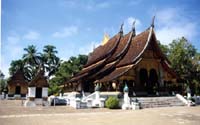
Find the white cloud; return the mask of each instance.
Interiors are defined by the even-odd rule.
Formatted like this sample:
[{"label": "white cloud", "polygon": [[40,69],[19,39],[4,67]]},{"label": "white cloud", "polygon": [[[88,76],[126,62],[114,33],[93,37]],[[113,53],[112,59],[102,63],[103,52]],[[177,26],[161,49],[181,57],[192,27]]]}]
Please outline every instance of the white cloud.
[{"label": "white cloud", "polygon": [[40,36],[40,34],[38,32],[34,31],[30,31],[22,37],[27,40],[38,40]]},{"label": "white cloud", "polygon": [[168,24],[173,23],[174,19],[176,19],[179,15],[178,16],[178,12],[179,14],[178,9],[172,8],[169,8],[161,10],[156,13],[156,18],[160,24],[166,24],[164,25]]},{"label": "white cloud", "polygon": [[161,43],[167,45],[172,42],[172,40],[179,38],[183,36],[189,39],[192,39],[196,34],[196,30],[195,26],[196,27],[194,23],[190,23],[186,24],[183,26],[176,25],[172,26],[166,26],[155,31],[157,31],[157,39],[161,41]]},{"label": "white cloud", "polygon": [[9,56],[13,57],[14,58],[18,56],[18,55],[22,53],[23,49],[22,48],[19,44],[20,40],[20,36],[16,34],[15,35],[11,35],[7,37],[7,41],[3,43],[7,43],[6,44],[2,46],[4,47],[6,48],[4,48],[6,52],[9,52]]},{"label": "white cloud", "polygon": [[74,35],[75,33],[76,35],[78,31],[78,27],[76,26],[68,26],[70,27],[66,27],[62,30],[54,33],[53,34],[52,36],[58,38],[62,38]]},{"label": "white cloud", "polygon": [[[110,36],[116,35],[117,31],[118,33],[120,29],[120,25],[118,29],[116,29],[112,26],[110,27],[106,27],[103,29],[104,33],[105,35],[105,33],[109,35]],[[103,39],[103,35],[102,33],[102,37]]]},{"label": "white cloud", "polygon": [[2,54],[1,59],[0,65],[1,63],[0,68],[7,79],[8,75],[9,77],[9,70],[8,72],[9,66],[9,62],[8,64],[5,60],[5,58]]},{"label": "white cloud", "polygon": [[135,26],[136,30],[137,28],[136,33],[137,33],[141,31],[140,26],[141,28],[141,24],[142,25],[140,20],[136,18],[132,17],[129,17],[125,20],[124,25],[124,31],[127,32],[131,31],[132,25],[134,21],[136,21]]},{"label": "white cloud", "polygon": [[0,67],[7,78],[9,76],[8,71],[8,69],[12,60],[14,60],[20,58],[19,56],[21,56],[23,52],[23,49],[22,45],[21,47],[19,43],[21,39],[19,35],[15,34],[11,34],[10,37],[9,35],[5,41],[2,41],[2,49],[1,60],[0,64],[1,62],[1,67]]},{"label": "white cloud", "polygon": [[183,12],[185,12],[180,8],[165,8],[167,9],[163,9],[157,12],[156,17],[156,23],[158,26],[156,29],[157,39],[160,40],[161,43],[167,45],[172,42],[172,40],[179,38],[183,36],[190,40],[197,34],[197,24],[193,21],[188,18],[187,17]]},{"label": "white cloud", "polygon": [[15,34],[16,35],[12,35],[7,37],[7,41],[8,43],[13,45],[17,44],[20,40],[20,37],[19,36]]},{"label": "white cloud", "polygon": [[141,26],[141,24],[140,20],[133,17],[129,17],[127,18],[125,23],[127,23],[129,27],[132,27],[133,22],[136,21],[135,27],[136,26],[137,27]]},{"label": "white cloud", "polygon": [[101,44],[100,42],[91,42],[91,43],[86,45],[79,48],[79,53],[82,54],[89,54],[91,52]]}]

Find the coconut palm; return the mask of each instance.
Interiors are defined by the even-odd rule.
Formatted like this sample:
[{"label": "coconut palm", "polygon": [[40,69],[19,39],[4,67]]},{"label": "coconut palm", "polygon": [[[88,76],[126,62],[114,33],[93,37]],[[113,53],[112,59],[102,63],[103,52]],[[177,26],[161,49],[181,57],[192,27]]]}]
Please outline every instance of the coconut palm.
[{"label": "coconut palm", "polygon": [[37,47],[33,45],[29,45],[27,48],[23,48],[25,49],[23,50],[27,52],[23,55],[23,57],[25,64],[26,64],[37,67],[40,63],[40,58],[41,60],[40,53],[37,52],[36,48]]},{"label": "coconut palm", "polygon": [[58,67],[59,67],[60,61],[60,59],[55,55],[57,54],[56,47],[51,45],[46,45],[45,47],[44,45],[43,53],[41,57],[43,58],[41,58],[45,71],[47,72],[48,76],[49,77],[54,74]]},{"label": "coconut palm", "polygon": [[26,48],[24,48],[25,53],[26,52],[23,56],[24,66],[24,70],[26,70],[25,75],[28,80],[30,80],[35,76],[41,62],[41,56],[40,56],[41,54],[37,52],[36,47],[37,46],[31,45],[30,45]]}]

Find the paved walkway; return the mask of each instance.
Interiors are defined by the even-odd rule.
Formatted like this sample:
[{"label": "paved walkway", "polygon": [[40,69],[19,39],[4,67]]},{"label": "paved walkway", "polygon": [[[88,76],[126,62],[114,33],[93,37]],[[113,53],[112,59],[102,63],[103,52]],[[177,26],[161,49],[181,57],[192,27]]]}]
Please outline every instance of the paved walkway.
[{"label": "paved walkway", "polygon": [[21,106],[21,102],[13,100],[11,101],[0,101],[0,124],[3,125],[39,125],[53,125],[57,124],[62,125],[103,125],[101,124],[110,125],[130,125],[134,124],[141,125],[180,125],[200,125],[200,106],[192,107],[178,107],[156,108],[152,109],[134,110],[125,110],[127,111],[120,110],[98,109],[86,109],[76,110],[72,108],[66,106],[50,107],[46,107],[26,108]]}]

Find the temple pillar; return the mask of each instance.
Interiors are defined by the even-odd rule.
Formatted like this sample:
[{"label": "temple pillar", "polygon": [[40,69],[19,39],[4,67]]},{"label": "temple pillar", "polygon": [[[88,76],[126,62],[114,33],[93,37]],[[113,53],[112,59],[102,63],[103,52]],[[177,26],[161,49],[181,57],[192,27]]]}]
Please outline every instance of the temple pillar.
[{"label": "temple pillar", "polygon": [[115,91],[117,91],[117,83],[118,85],[117,81],[113,81],[112,84],[112,89]]},{"label": "temple pillar", "polygon": [[116,85],[116,91],[120,91],[120,82],[118,81]]}]

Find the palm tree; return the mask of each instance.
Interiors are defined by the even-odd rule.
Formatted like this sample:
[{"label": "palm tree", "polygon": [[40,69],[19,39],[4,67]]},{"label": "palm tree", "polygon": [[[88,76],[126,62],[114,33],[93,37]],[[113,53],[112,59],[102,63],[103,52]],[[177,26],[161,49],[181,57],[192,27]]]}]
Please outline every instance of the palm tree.
[{"label": "palm tree", "polygon": [[55,46],[50,45],[46,45],[45,47],[44,45],[43,53],[41,57],[42,57],[42,63],[46,72],[48,73],[48,77],[49,77],[54,74],[57,69],[58,69],[60,63],[60,59],[55,55],[58,53]]},{"label": "palm tree", "polygon": [[31,45],[30,45],[26,48],[24,48],[24,51],[26,51],[26,54],[23,55],[23,57],[25,64],[28,64],[32,66],[36,66],[39,65],[40,61],[40,57],[41,59],[40,55],[41,54],[37,52],[36,47],[37,46]]},{"label": "palm tree", "polygon": [[23,55],[24,67],[24,68],[26,71],[25,73],[28,80],[30,80],[35,76],[41,62],[41,56],[40,56],[41,54],[37,52],[36,48],[37,47],[33,45],[29,45],[27,48],[23,48],[25,49],[23,50],[27,52]]}]

